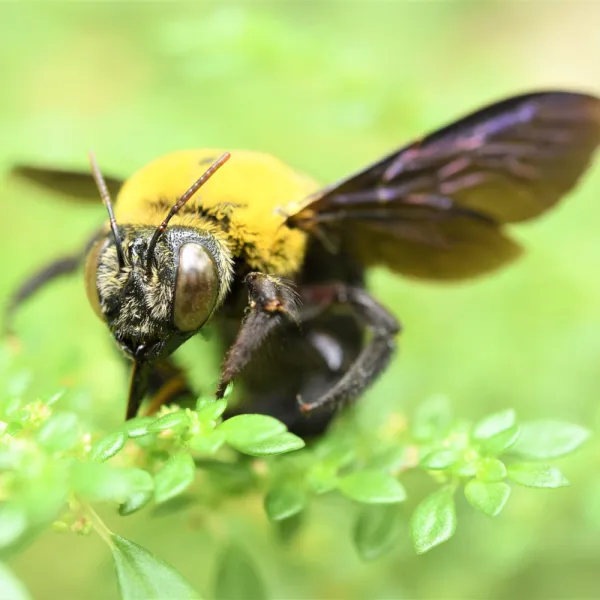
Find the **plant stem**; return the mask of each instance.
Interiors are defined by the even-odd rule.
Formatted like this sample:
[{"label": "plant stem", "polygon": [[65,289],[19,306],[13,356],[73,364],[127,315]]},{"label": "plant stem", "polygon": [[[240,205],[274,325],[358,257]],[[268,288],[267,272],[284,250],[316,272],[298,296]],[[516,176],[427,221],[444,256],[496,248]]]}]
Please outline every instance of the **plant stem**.
[{"label": "plant stem", "polygon": [[94,529],[105,542],[112,548],[114,544],[112,540],[112,532],[111,532],[97,513],[89,504],[84,502],[82,504],[83,508],[89,519],[91,524]]}]

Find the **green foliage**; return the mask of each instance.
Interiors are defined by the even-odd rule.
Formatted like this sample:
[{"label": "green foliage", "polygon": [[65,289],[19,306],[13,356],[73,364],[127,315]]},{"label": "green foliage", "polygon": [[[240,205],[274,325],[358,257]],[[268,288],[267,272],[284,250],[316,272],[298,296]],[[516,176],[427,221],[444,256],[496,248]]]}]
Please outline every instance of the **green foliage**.
[{"label": "green foliage", "polygon": [[214,594],[215,600],[246,600],[250,598],[254,600],[265,600],[267,596],[264,584],[251,557],[242,548],[232,545],[221,555],[217,571]]},{"label": "green foliage", "polygon": [[[371,562],[394,548],[408,527],[416,553],[421,554],[453,537],[457,527],[456,493],[463,486],[466,499],[478,511],[492,518],[499,514],[509,499],[512,482],[528,487],[551,488],[569,485],[559,468],[534,460],[561,456],[578,448],[589,437],[586,429],[567,423],[544,421],[520,424],[513,409],[493,414],[472,425],[453,416],[447,398],[432,397],[417,408],[410,427],[394,414],[389,421],[404,424],[374,433],[361,429],[350,414],[339,420],[327,434],[307,445],[272,416],[242,415],[223,420],[226,402],[200,398],[194,410],[166,406],[154,417],[138,417],[109,432],[91,433],[76,413],[61,410],[58,398],[28,402],[11,393],[0,402],[0,484],[5,500],[0,507],[0,550],[6,559],[30,544],[39,533],[50,527],[82,534],[95,531],[107,542],[114,558],[122,598],[199,597],[174,569],[139,546],[109,531],[92,506],[109,503],[122,518],[151,506],[177,507],[173,502],[185,495],[213,510],[228,496],[262,494],[265,513],[284,538],[298,533],[309,505],[325,494],[336,494],[359,506],[351,537],[359,557]],[[265,585],[252,559],[240,548],[232,544],[220,555],[215,573],[214,598],[266,598]],[[438,487],[418,502],[417,491],[405,488],[404,472],[419,470],[427,482]],[[27,597],[20,583],[6,570],[0,579],[8,597]],[[409,497],[414,508],[409,519],[404,505]]]},{"label": "green foliage", "polygon": [[453,489],[449,486],[444,486],[421,501],[415,510],[411,518],[411,535],[416,552],[421,554],[446,541],[456,532],[457,520],[453,495]]},{"label": "green foliage", "polygon": [[360,557],[365,561],[375,560],[392,549],[403,529],[403,515],[394,504],[377,504],[362,506],[355,524],[353,539],[356,549]]},{"label": "green foliage", "polygon": [[403,502],[406,498],[406,493],[404,487],[392,476],[381,472],[364,470],[347,475],[340,479],[338,485],[339,490],[347,497],[356,501],[369,504],[394,503]]},{"label": "green foliage", "polygon": [[306,505],[307,501],[307,496],[305,491],[300,487],[289,484],[284,484],[272,488],[265,496],[265,510],[270,521],[282,521],[300,513]]},{"label": "green foliage", "polygon": [[138,545],[115,534],[110,534],[110,540],[121,596],[125,600],[163,600],[167,598],[175,598],[183,600],[197,600],[201,598],[173,568]]},{"label": "green foliage", "polygon": [[30,600],[30,596],[22,583],[10,570],[6,565],[0,563],[0,597],[4,600]]}]

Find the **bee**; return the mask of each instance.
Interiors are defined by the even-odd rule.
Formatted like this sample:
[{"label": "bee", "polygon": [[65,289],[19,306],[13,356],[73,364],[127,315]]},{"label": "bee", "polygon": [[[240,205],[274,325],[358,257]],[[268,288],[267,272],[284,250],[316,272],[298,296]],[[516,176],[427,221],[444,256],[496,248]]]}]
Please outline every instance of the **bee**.
[{"label": "bee", "polygon": [[[375,265],[417,279],[455,281],[494,271],[519,257],[522,248],[508,236],[505,225],[532,219],[554,206],[576,183],[587,168],[600,139],[600,99],[584,94],[553,90],[513,97],[479,110],[388,155],[358,173],[325,188],[270,155],[249,151],[194,150],[175,152],[151,162],[129,178],[103,177],[92,155],[91,174],[24,165],[14,167],[14,173],[36,183],[84,199],[97,198],[93,180],[108,211],[108,223],[81,252],[57,261],[40,271],[16,292],[8,308],[9,323],[16,308],[49,280],[85,265],[85,286],[92,309],[107,326],[123,354],[133,363],[126,418],[134,417],[147,396],[155,406],[192,391],[171,355],[178,347],[211,324],[225,355],[215,393],[220,399],[230,382],[238,380],[242,399],[240,411],[274,415],[300,434],[321,431],[330,422],[334,409],[358,398],[385,369],[395,350],[401,323],[365,288],[365,272]],[[114,211],[111,198],[118,191]]]}]

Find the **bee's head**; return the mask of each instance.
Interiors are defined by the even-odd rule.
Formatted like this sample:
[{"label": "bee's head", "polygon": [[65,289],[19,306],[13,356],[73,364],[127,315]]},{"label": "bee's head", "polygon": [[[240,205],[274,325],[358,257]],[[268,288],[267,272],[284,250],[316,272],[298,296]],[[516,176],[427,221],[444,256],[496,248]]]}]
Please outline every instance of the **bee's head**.
[{"label": "bee's head", "polygon": [[225,155],[181,197],[158,228],[129,225],[117,226],[102,179],[93,160],[92,165],[101,194],[109,211],[112,231],[93,245],[88,255],[85,273],[86,290],[94,311],[106,322],[121,350],[136,362],[148,362],[171,353],[205,324],[219,306],[229,287],[231,276],[231,261],[228,249],[213,235],[191,227],[175,226],[167,229],[168,221],[230,155]]}]

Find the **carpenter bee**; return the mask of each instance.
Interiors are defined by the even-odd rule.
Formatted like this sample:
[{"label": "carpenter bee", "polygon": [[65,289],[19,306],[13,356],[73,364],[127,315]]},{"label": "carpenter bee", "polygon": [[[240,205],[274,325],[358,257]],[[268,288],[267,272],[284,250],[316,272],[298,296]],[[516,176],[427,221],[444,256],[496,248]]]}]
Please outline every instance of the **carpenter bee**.
[{"label": "carpenter bee", "polygon": [[[492,271],[518,258],[522,250],[507,234],[505,225],[534,218],[556,204],[571,189],[588,166],[600,139],[600,98],[560,90],[519,96],[488,106],[394,152],[356,174],[323,189],[313,181],[269,155],[249,151],[193,150],[176,152],[153,161],[128,179],[102,176],[93,156],[91,174],[23,165],[14,167],[14,174],[82,199],[97,198],[93,178],[109,213],[108,223],[81,252],[49,265],[20,287],[8,307],[9,320],[16,307],[49,280],[84,264],[87,295],[94,311],[106,324],[121,351],[133,364],[126,419],[136,415],[144,398],[152,396],[154,406],[190,392],[181,371],[170,357],[174,350],[209,324],[213,324],[225,354],[215,396],[220,399],[229,383],[237,379],[242,398],[241,411],[272,414],[300,434],[324,429],[335,408],[357,398],[382,373],[394,352],[400,322],[365,289],[364,272],[373,265],[384,266],[396,273],[429,280],[461,280]],[[268,341],[277,352],[262,352]],[[118,191],[114,212],[110,195]]]}]

